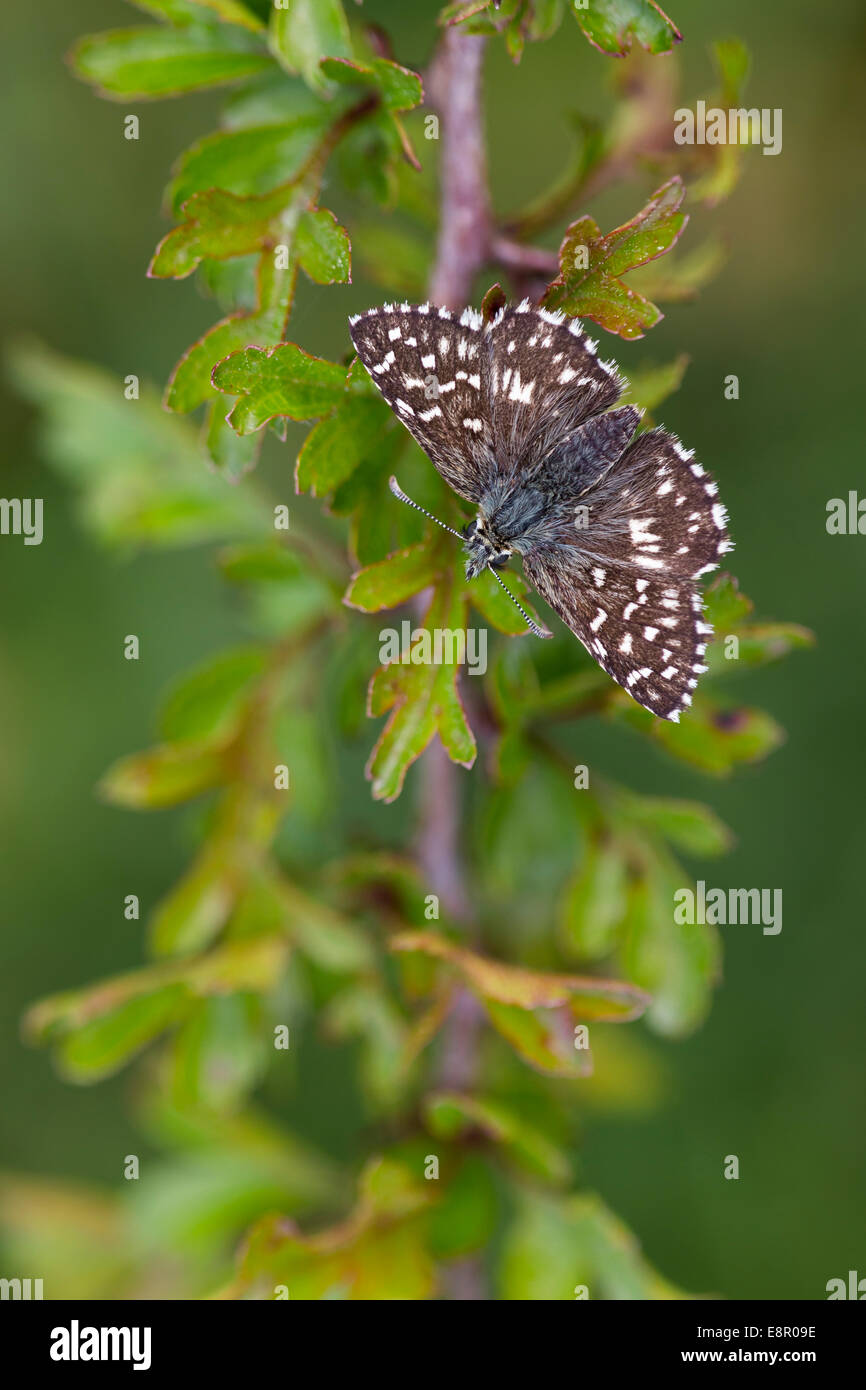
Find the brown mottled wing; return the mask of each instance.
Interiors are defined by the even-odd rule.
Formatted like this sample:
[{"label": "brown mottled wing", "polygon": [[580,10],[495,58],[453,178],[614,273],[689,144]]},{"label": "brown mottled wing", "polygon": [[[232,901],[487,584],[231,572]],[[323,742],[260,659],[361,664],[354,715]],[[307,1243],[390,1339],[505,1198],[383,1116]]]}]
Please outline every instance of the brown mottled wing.
[{"label": "brown mottled wing", "polygon": [[397,304],[372,309],[350,320],[350,332],[360,359],[391,408],[424,449],[447,484],[460,495],[476,503],[489,484],[496,467],[487,401],[487,354],[482,349],[482,316],[470,308],[457,319],[447,310],[428,305]]},{"label": "brown mottled wing", "polygon": [[601,362],[596,355],[596,344],[586,335],[579,321],[550,311],[533,309],[526,300],[515,308],[506,308],[483,330],[489,361],[489,407],[495,452],[501,471],[513,474],[527,472],[552,453],[582,422],[615,403],[624,387],[614,364]]},{"label": "brown mottled wing", "polygon": [[730,549],[724,508],[716,500],[716,485],[673,435],[659,429],[641,434],[602,478],[579,496],[588,512],[579,515],[562,499],[551,519],[550,539],[524,553],[524,569],[531,582],[603,668],[640,704],[662,718],[677,721],[683,708],[690,704],[698,675],[707,669],[703,660],[711,628],[703,620],[703,603],[696,581],[700,575],[715,568],[721,555]]}]

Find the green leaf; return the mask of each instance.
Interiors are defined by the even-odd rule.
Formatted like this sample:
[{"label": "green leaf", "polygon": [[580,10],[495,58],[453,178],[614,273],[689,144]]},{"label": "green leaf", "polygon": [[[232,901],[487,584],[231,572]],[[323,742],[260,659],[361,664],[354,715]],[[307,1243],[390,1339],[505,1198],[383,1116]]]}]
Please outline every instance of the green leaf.
[{"label": "green leaf", "polygon": [[273,225],[280,218],[294,195],[291,185],[257,196],[245,197],[217,188],[193,195],[183,206],[185,222],[167,234],[156,249],[148,274],[160,278],[186,278],[203,258],[222,259],[256,253],[270,236]]},{"label": "green leaf", "polygon": [[682,42],[682,34],[654,0],[591,0],[588,6],[574,4],[573,12],[581,29],[591,43],[603,53],[624,56],[635,40],[652,54],[670,53],[677,42]]},{"label": "green leaf", "polygon": [[351,282],[351,250],[349,238],[345,229],[337,223],[333,213],[325,209],[304,212],[299,216],[295,237],[296,251],[300,265],[310,279],[319,284],[346,283]]},{"label": "green leaf", "polygon": [[154,392],[142,383],[139,400],[125,400],[122,379],[101,369],[57,356],[38,344],[19,345],[12,352],[11,370],[18,389],[40,409],[41,448],[75,492],[85,526],[103,542],[129,547],[169,548],[208,540],[252,538],[272,531],[272,514],[262,498],[251,490],[229,491],[218,477],[202,466],[202,445],[196,429],[166,413]]},{"label": "green leaf", "polygon": [[560,933],[564,947],[575,957],[593,960],[608,955],[616,941],[626,913],[628,878],[627,864],[623,846],[615,839],[605,836],[590,838],[580,869],[567,887],[561,908]]},{"label": "green leaf", "polygon": [[710,808],[698,802],[667,798],[642,796],[620,788],[617,797],[617,810],[628,822],[658,833],[679,849],[696,856],[714,856],[726,853],[732,846],[734,838],[730,830]]},{"label": "green leaf", "polygon": [[287,71],[301,75],[313,89],[327,88],[320,67],[322,55],[350,58],[352,52],[349,30],[341,0],[290,0],[288,7],[272,8],[270,23],[270,47]]},{"label": "green leaf", "polygon": [[[471,603],[488,623],[499,631],[511,635],[525,636],[530,630],[515,604],[490,572],[485,571],[466,585],[467,597]],[[533,609],[529,597],[530,589],[519,573],[508,571],[507,582],[510,590],[539,625],[544,626]]]},{"label": "green leaf", "polygon": [[347,395],[332,414],[313,427],[309,432],[298,456],[296,468],[296,486],[299,493],[309,492],[316,497],[326,497],[348,479],[360,465],[376,456],[393,424],[393,414],[382,399]]},{"label": "green leaf", "polygon": [[718,632],[727,632],[737,628],[753,610],[753,603],[747,596],[741,593],[738,580],[729,574],[721,572],[704,593],[706,620]]},{"label": "green leaf", "polygon": [[390,938],[390,948],[396,951],[420,952],[446,962],[480,998],[520,1009],[553,1008],[567,1007],[580,1021],[600,1020],[609,1022],[630,1021],[642,1014],[649,1001],[643,990],[626,982],[587,976],[560,975],[529,970],[485,957],[457,946],[438,933],[423,931],[407,931]]},{"label": "green leaf", "polygon": [[194,194],[217,188],[245,196],[264,194],[295,178],[335,118],[329,106],[318,111],[300,113],[290,121],[237,130],[219,131],[206,137],[192,146],[181,156],[167,194],[173,214],[179,215],[184,203]]},{"label": "green leaf", "polygon": [[664,254],[675,244],[688,220],[688,215],[680,210],[685,191],[681,178],[676,176],[656,190],[644,208],[628,222],[604,236],[592,217],[584,216],[569,226],[559,252],[560,274],[549,286],[542,302],[548,308],[588,317],[609,331],[628,339],[643,337],[645,329],[656,325],[664,315],[657,306],[623,282],[622,275]]},{"label": "green leaf", "polygon": [[24,1022],[24,1032],[29,1041],[44,1043],[85,1027],[95,1020],[113,1014],[134,1000],[179,987],[192,999],[244,990],[264,993],[272,989],[287,958],[288,946],[284,938],[274,936],[224,945],[206,955],[158,964],[109,978],[79,990],[63,992],[40,1001],[28,1010]]},{"label": "green leaf", "polygon": [[670,1036],[681,1036],[696,1029],[707,1014],[720,966],[720,945],[716,927],[704,924],[679,924],[674,921],[675,893],[688,883],[687,874],[672,861],[659,856],[650,860],[645,874],[633,882],[630,893],[627,924],[621,954],[623,968],[653,996],[646,1018],[657,1031]]},{"label": "green leaf", "polygon": [[118,1070],[182,1016],[185,1004],[185,991],[181,985],[168,985],[151,993],[131,999],[112,1011],[85,1024],[61,1041],[58,1051],[58,1063],[63,1074],[69,1079],[83,1084],[98,1081]]},{"label": "green leaf", "polygon": [[204,664],[178,682],[165,703],[159,726],[160,735],[168,742],[200,741],[223,744],[236,733],[240,720],[246,709],[251,692],[264,674],[268,664],[268,650],[260,646],[248,646],[224,652]]},{"label": "green leaf", "polygon": [[471,1096],[455,1092],[435,1092],[424,1100],[425,1121],[433,1136],[451,1140],[458,1138],[471,1141],[476,1133],[501,1146],[523,1171],[554,1183],[565,1183],[570,1175],[570,1165],[566,1156],[539,1130],[525,1121],[512,1106],[495,1097]]},{"label": "green leaf", "polygon": [[441,547],[425,542],[392,554],[384,560],[359,571],[353,576],[344,598],[347,605],[365,612],[375,612],[395,607],[434,583],[441,568]]},{"label": "green leaf", "polygon": [[678,724],[657,719],[617,692],[608,707],[608,717],[626,722],[643,731],[672,755],[713,775],[728,776],[738,764],[763,760],[784,741],[784,732],[768,714],[760,710],[733,706],[724,707],[700,695]]},{"label": "green leaf", "polygon": [[284,930],[297,948],[324,970],[336,974],[353,974],[370,969],[375,957],[371,944],[360,925],[295,885],[282,880],[277,888],[284,917]]},{"label": "green leaf", "polygon": [[[321,72],[330,81],[370,90],[381,102],[381,112],[374,112],[367,125],[378,126],[385,143],[385,151],[394,143],[401,148],[405,159],[418,171],[421,167],[398,114],[416,107],[423,99],[423,88],[420,77],[415,73],[389,60],[374,58],[368,65],[343,58],[324,58],[320,65]],[[387,154],[379,163],[387,163]]]},{"label": "green leaf", "polygon": [[79,76],[97,87],[101,95],[116,99],[166,97],[238,81],[263,71],[272,66],[272,60],[261,48],[235,29],[216,26],[175,29],[159,27],[117,30],[84,38],[77,43],[71,54],[72,66]]},{"label": "green leaf", "polygon": [[557,1197],[523,1190],[519,1195],[516,1217],[506,1236],[500,1279],[501,1297],[510,1301],[575,1301],[579,1287],[583,1285],[590,1300],[666,1300],[687,1297],[666,1281],[647,1263],[633,1234],[592,1194]]},{"label": "green leaf", "polygon": [[668,363],[658,366],[645,365],[636,369],[631,369],[628,384],[620,399],[619,404],[634,404],[646,411],[651,412],[671,395],[679,389],[690,360],[688,354],[682,354]]},{"label": "green leaf", "polygon": [[229,1110],[238,1106],[261,1075],[268,1058],[262,1025],[260,1001],[253,995],[238,993],[211,997],[196,1003],[178,1033],[173,1045],[171,1086],[175,1103],[184,1108],[196,1109]]},{"label": "green leaf", "polygon": [[308,354],[294,343],[286,342],[270,348],[248,347],[233,353],[215,367],[212,382],[218,390],[240,397],[229,417],[233,427],[239,434],[250,434],[271,420],[281,415],[296,420],[308,420],[328,414],[340,402],[347,387],[345,367]]},{"label": "green leaf", "polygon": [[171,23],[180,26],[206,22],[201,10],[213,11],[221,20],[257,32],[264,28],[262,22],[247,5],[238,0],[135,0],[137,7],[167,20]]},{"label": "green leaf", "polygon": [[283,544],[276,541],[262,545],[234,547],[221,553],[219,557],[219,567],[225,578],[238,585],[257,584],[294,584],[307,576],[299,557]]},{"label": "green leaf", "polygon": [[98,790],[102,797],[113,804],[133,809],[158,809],[184,802],[214,788],[226,779],[226,767],[222,750],[194,742],[162,744],[143,753],[126,756],[113,763],[99,783]]},{"label": "green leaf", "polygon": [[738,629],[736,636],[738,645],[736,660],[726,656],[726,634],[717,632],[716,640],[711,644],[707,657],[710,672],[715,675],[732,673],[740,667],[752,668],[768,664],[781,659],[795,650],[808,648],[815,644],[814,634],[805,627],[790,623],[760,623],[746,625]]},{"label": "green leaf", "polygon": [[360,1037],[362,1041],[361,1075],[364,1092],[377,1104],[390,1107],[398,1100],[407,1083],[405,1052],[407,1024],[399,1009],[379,984],[357,983],[343,990],[332,999],[325,1014],[325,1027],[336,1038]]},{"label": "green leaf", "polygon": [[[374,675],[369,687],[368,709],[372,718],[388,713],[390,717],[375,746],[367,764],[366,775],[372,781],[374,798],[392,802],[400,793],[408,767],[422,754],[436,733],[451,760],[471,767],[477,754],[475,740],[464,713],[457,686],[460,639],[465,623],[465,606],[452,574],[441,576],[429,608],[419,627],[422,637],[405,662],[385,664]],[[442,640],[441,662],[436,665],[436,630]],[[429,643],[431,660],[417,660],[424,655],[423,640]]]},{"label": "green leaf", "polygon": [[400,933],[390,939],[391,950],[417,952],[445,962],[483,1003],[493,1025],[531,1066],[547,1074],[575,1077],[584,1073],[589,1065],[588,1051],[576,1044],[575,1024],[596,1020],[624,1022],[639,1016],[650,1000],[640,988],[624,982],[598,978],[559,975],[532,971],[469,952],[434,932],[415,931]]},{"label": "green leaf", "polygon": [[228,921],[243,883],[235,860],[237,855],[230,855],[225,839],[221,836],[205,845],[192,864],[155,909],[149,924],[149,932],[152,949],[157,956],[185,955],[200,951],[212,942]]},{"label": "green leaf", "polygon": [[265,1217],[251,1230],[240,1256],[237,1280],[228,1293],[233,1297],[274,1298],[278,1285],[287,1288],[291,1300],[342,1298],[354,1300],[421,1300],[432,1296],[435,1269],[427,1249],[425,1215],[434,1197],[429,1188],[436,1185],[417,1182],[402,1166],[387,1158],[370,1161],[361,1176],[358,1202],[353,1212],[338,1226],[310,1235],[305,1234],[281,1217]]},{"label": "green leaf", "polygon": [[418,74],[390,60],[376,58],[367,63],[327,57],[320,64],[322,73],[330,80],[345,85],[367,87],[378,93],[386,110],[393,113],[411,110],[422,102],[424,94],[421,79]]},{"label": "green leaf", "polygon": [[701,289],[715,277],[728,259],[728,250],[721,241],[709,240],[686,255],[675,254],[660,261],[653,262],[638,271],[635,283],[643,293],[655,300],[671,303],[683,303],[693,301]]}]

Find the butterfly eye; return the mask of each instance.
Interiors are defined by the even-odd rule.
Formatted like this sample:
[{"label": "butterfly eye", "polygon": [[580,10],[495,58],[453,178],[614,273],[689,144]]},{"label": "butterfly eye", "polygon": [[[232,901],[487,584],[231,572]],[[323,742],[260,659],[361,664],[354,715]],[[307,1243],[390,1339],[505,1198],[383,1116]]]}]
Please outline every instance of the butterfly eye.
[{"label": "butterfly eye", "polygon": [[477,529],[477,519],[472,519],[463,529],[463,535],[467,540],[471,540],[475,536]]}]

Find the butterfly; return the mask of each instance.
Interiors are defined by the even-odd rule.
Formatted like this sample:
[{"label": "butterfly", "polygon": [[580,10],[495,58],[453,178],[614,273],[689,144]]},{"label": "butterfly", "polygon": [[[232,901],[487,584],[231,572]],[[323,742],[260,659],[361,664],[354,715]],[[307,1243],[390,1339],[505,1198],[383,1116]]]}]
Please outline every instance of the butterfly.
[{"label": "butterfly", "polygon": [[[477,507],[476,517],[458,535],[465,547],[468,580],[489,569],[505,588],[498,572],[517,554],[527,578],[605,671],[644,708],[675,723],[692,699],[712,629],[703,619],[703,601],[697,582],[732,546],[715,482],[674,435],[660,427],[636,432],[643,412],[632,405],[616,406],[625,384],[614,362],[602,362],[579,321],[525,302],[502,308],[488,320],[470,307],[457,316],[433,305],[387,304],[350,318],[350,333],[359,357],[392,410],[421,445],[448,486]],[[402,500],[417,507],[391,478],[390,488]],[[528,624],[538,636],[549,636],[521,609]]]}]

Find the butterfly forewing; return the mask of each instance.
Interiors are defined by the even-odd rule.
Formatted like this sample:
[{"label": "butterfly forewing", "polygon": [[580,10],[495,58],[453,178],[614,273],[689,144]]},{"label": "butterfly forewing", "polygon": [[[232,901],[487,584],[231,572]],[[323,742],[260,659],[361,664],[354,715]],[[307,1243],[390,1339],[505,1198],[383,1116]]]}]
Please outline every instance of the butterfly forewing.
[{"label": "butterfly forewing", "polygon": [[608,408],[617,400],[623,385],[613,364],[599,361],[594,344],[577,320],[565,320],[560,314],[531,309],[526,301],[516,308],[504,310],[485,331],[486,345],[489,356],[489,387],[492,434],[500,469],[513,473],[531,470],[588,417]]},{"label": "butterfly forewing", "polygon": [[371,310],[350,321],[350,333],[359,356],[382,395],[429,456],[448,485],[461,496],[478,503],[496,468],[487,398],[486,378],[487,356],[482,347],[482,316],[470,309],[456,319],[448,311],[427,305],[414,307],[404,303]]}]

